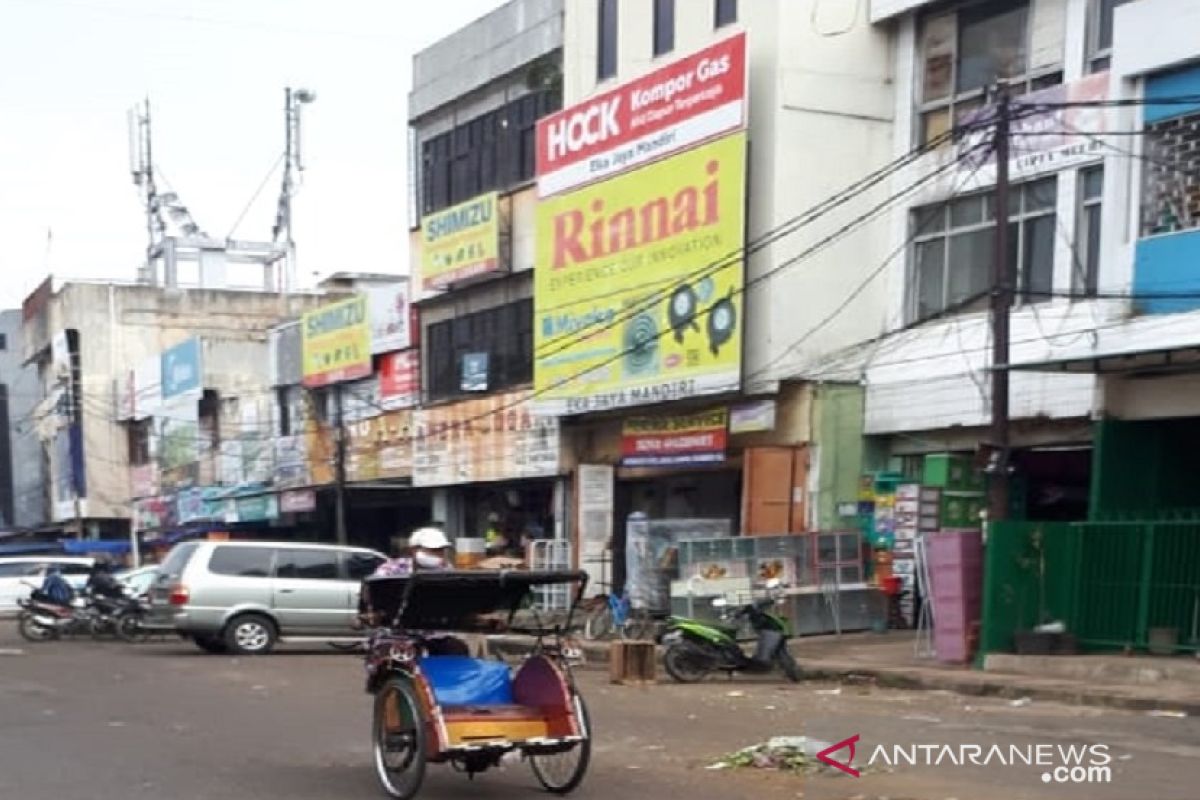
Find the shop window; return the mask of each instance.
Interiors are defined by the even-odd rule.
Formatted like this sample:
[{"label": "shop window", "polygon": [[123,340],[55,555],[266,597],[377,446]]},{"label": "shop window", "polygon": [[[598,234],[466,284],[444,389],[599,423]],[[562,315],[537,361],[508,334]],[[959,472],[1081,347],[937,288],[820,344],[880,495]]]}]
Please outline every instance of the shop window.
[{"label": "shop window", "polygon": [[463,394],[463,366],[466,357],[486,357],[486,392],[531,383],[533,372],[533,299],[525,299],[430,325],[427,331],[429,399],[439,399]]},{"label": "shop window", "polygon": [[[992,193],[979,193],[914,211],[915,236],[910,287],[911,317],[916,320],[925,319],[952,310],[964,310],[985,299],[991,287],[995,228],[995,215]],[[1029,302],[1047,300],[1052,290],[1054,242],[1057,222],[1055,214],[1056,176],[1013,187],[1010,193],[1009,224],[1009,257],[1020,295]]]},{"label": "shop window", "polygon": [[1114,13],[1116,8],[1124,4],[1130,0],[1091,0],[1089,10],[1087,52],[1087,69],[1091,72],[1101,72],[1110,67],[1113,36]]},{"label": "shop window", "polygon": [[715,0],[714,9],[714,28],[718,29],[727,25],[734,24],[737,20],[738,5],[737,0]]},{"label": "shop window", "polygon": [[597,71],[597,81],[601,82],[615,76],[617,68],[618,0],[599,0],[598,7]]},{"label": "shop window", "polygon": [[675,0],[654,0],[653,35],[653,55],[658,56],[668,53],[675,48]]},{"label": "shop window", "polygon": [[1080,171],[1078,184],[1079,202],[1080,206],[1072,283],[1072,295],[1092,296],[1097,292],[1100,255],[1100,247],[1102,196],[1104,175],[1102,167],[1092,167]]},{"label": "shop window", "polygon": [[561,108],[561,92],[555,83],[550,87],[526,93],[498,109],[471,119],[444,133],[426,140],[421,146],[421,196],[422,214],[429,214],[493,190],[504,190],[532,180],[535,172],[536,144],[536,124],[538,119]]},{"label": "shop window", "polygon": [[[1060,25],[1043,25],[1036,59],[1030,57],[1031,39],[1030,7],[1028,2],[990,0],[982,3],[963,3],[957,9],[928,16],[921,20],[919,38],[920,126],[919,135],[921,142],[929,142],[965,120],[984,105],[987,91],[1002,81],[1013,95],[1018,95],[1061,83],[1062,78]],[[1054,56],[1043,55],[1043,51],[1058,54]]]}]

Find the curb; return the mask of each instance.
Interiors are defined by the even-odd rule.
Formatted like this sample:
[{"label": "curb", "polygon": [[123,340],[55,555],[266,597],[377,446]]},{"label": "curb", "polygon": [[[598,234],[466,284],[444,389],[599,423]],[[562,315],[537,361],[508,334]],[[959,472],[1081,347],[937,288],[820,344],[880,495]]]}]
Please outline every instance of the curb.
[{"label": "curb", "polygon": [[[1152,711],[1167,708],[1185,713],[1189,716],[1200,716],[1200,698],[1175,702],[1166,699],[1110,692],[1068,682],[1053,684],[996,678],[996,673],[976,672],[933,674],[895,668],[869,667],[852,663],[806,660],[801,655],[798,659],[805,680],[824,681],[850,684],[870,681],[884,688],[924,691],[948,691],[968,697],[994,697],[1008,699],[1028,698],[1041,701],[1133,711]],[[526,637],[503,635],[489,637],[489,646],[505,655],[519,655],[529,651],[533,641]],[[581,642],[588,668],[607,664],[609,642]]]}]

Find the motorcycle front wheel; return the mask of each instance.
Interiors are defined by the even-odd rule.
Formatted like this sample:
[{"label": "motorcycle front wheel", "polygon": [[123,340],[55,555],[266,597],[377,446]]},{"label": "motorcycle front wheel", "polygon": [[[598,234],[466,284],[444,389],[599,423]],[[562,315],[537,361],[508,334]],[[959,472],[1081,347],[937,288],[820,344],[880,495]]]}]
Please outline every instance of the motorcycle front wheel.
[{"label": "motorcycle front wheel", "polygon": [[713,669],[715,665],[715,660],[695,645],[687,642],[670,645],[663,655],[663,665],[669,675],[676,681],[682,683],[694,683],[703,680]]},{"label": "motorcycle front wheel", "polygon": [[18,629],[21,636],[28,641],[33,642],[42,642],[47,641],[55,637],[55,633],[54,629],[40,625],[29,612],[22,612],[18,618]]}]

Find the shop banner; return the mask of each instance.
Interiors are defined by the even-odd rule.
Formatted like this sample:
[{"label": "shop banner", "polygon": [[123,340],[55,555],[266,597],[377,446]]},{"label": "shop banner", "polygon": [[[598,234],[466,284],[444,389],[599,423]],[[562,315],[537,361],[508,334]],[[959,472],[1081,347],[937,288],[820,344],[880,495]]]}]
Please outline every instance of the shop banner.
[{"label": "shop banner", "polygon": [[230,519],[230,515],[227,511],[225,518],[227,522],[257,522],[277,519],[279,515],[279,504],[277,494],[265,494],[237,498],[233,503],[233,509],[234,519]]},{"label": "shop banner", "polygon": [[380,419],[380,426],[378,452],[378,466],[379,478],[383,479],[411,477],[413,472],[413,413],[406,410],[384,414]]},{"label": "shop banner", "polygon": [[551,476],[557,475],[560,468],[560,439],[559,422],[556,417],[535,414],[529,403],[529,392],[510,392],[414,411],[413,482],[414,486],[433,486]]},{"label": "shop banner", "polygon": [[281,492],[279,499],[279,512],[284,513],[304,513],[314,511],[316,507],[316,492],[310,489],[303,489]]},{"label": "shop banner", "polygon": [[423,290],[440,290],[472,277],[501,271],[502,265],[499,256],[499,196],[497,192],[490,192],[443,210],[422,217],[421,224],[420,280]]},{"label": "shop banner", "polygon": [[162,397],[164,401],[184,395],[198,395],[202,389],[202,350],[200,338],[193,337],[161,353],[161,385]]},{"label": "shop banner", "polygon": [[738,434],[770,431],[775,428],[776,420],[776,403],[774,399],[767,399],[733,406],[730,410],[729,429],[729,434]]},{"label": "shop banner", "polygon": [[305,313],[302,319],[303,383],[306,387],[317,387],[366,377],[372,373],[371,335],[367,296],[361,294]]},{"label": "shop banner", "polygon": [[407,408],[417,405],[420,399],[420,369],[419,350],[414,349],[385,354],[380,361],[379,391],[380,405],[387,410]]},{"label": "shop banner", "polygon": [[684,150],[706,140],[743,127],[746,119],[746,75],[745,34],[737,34],[616,88],[539,120],[537,127],[537,176],[539,197],[547,197]]},{"label": "shop banner", "polygon": [[327,427],[312,425],[305,435],[305,448],[309,477],[312,484],[319,486],[333,483],[335,476],[335,463],[336,451],[332,430]]},{"label": "shop banner", "polygon": [[177,518],[174,505],[170,498],[160,497],[148,497],[134,501],[133,507],[134,525],[137,531],[159,530],[174,525]]},{"label": "shop banner", "polygon": [[346,466],[346,480],[352,482],[358,482],[376,480],[379,476],[379,446],[382,428],[380,416],[355,421],[346,425],[347,441]]},{"label": "shop banner", "polygon": [[538,411],[559,416],[669,401],[736,390],[740,387],[743,315],[743,281],[745,134],[738,133],[573,193],[542,201],[537,208],[537,254],[535,268],[535,380]]},{"label": "shop banner", "polygon": [[412,346],[411,325],[411,313],[408,281],[399,281],[395,283],[370,287],[368,291],[371,331],[371,352],[377,354],[404,349]]},{"label": "shop banner", "polygon": [[625,420],[622,433],[622,464],[628,466],[692,465],[724,462],[727,439],[728,411],[723,408],[685,416],[659,417],[636,417]]},{"label": "shop banner", "polygon": [[301,435],[277,436],[274,441],[275,469],[273,484],[280,487],[300,486],[308,483],[309,478],[306,454],[305,437]]},{"label": "shop banner", "polygon": [[[1062,83],[1021,96],[1012,103],[1017,118],[1010,123],[1014,144],[1010,158],[1010,177],[1015,180],[1051,173],[1101,158],[1107,145],[1102,136],[1109,128],[1107,110],[1101,105],[1109,96],[1110,75],[1106,70],[1069,83]],[[997,106],[988,105],[964,117],[961,124],[976,129],[964,137],[958,146],[955,185],[974,178],[977,186],[995,183],[996,175],[994,152],[989,148],[979,149],[993,137],[991,125],[997,114]],[[1033,114],[1028,110],[1043,104],[1047,109]]]}]

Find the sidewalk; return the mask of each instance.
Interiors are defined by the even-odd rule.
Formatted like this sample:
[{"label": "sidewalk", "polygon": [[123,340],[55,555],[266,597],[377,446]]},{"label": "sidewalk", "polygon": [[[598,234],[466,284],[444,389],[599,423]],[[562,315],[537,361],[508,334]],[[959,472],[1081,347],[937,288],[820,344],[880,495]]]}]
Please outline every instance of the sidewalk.
[{"label": "sidewalk", "polygon": [[[841,682],[871,681],[890,688],[949,691],[965,695],[1048,701],[1142,711],[1171,711],[1200,717],[1200,662],[1191,657],[1103,656],[1070,656],[1042,657],[1007,655],[989,656],[985,670],[945,664],[915,656],[915,635],[911,632],[891,632],[887,634],[857,633],[834,636],[805,637],[792,641],[792,649],[807,679]],[[491,639],[492,645],[499,652],[516,653],[528,647],[531,641],[528,637],[502,636]],[[588,665],[605,665],[608,658],[609,642],[583,642]]]}]

